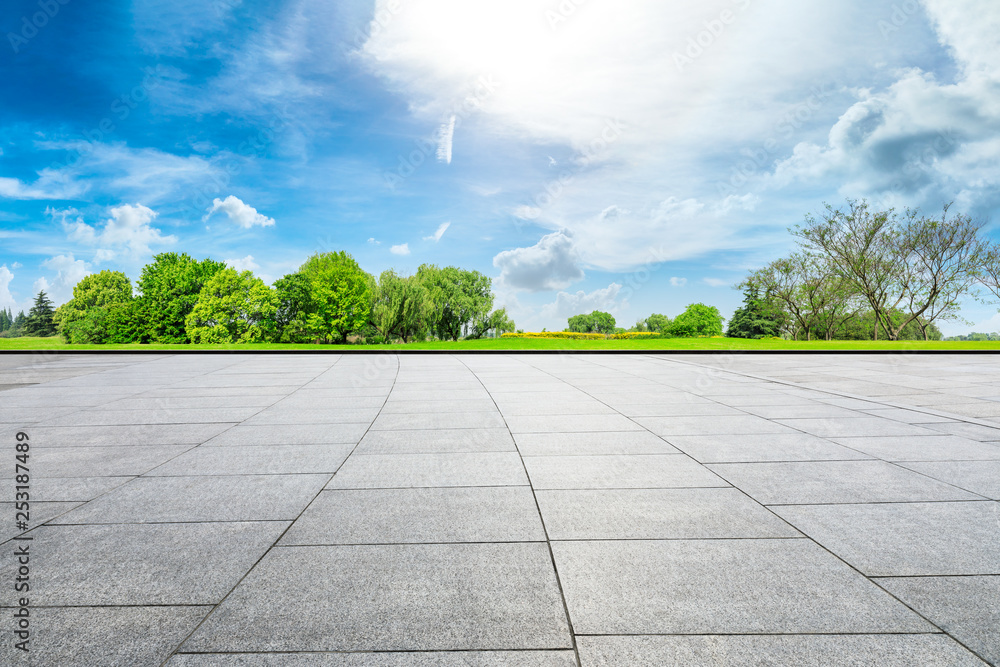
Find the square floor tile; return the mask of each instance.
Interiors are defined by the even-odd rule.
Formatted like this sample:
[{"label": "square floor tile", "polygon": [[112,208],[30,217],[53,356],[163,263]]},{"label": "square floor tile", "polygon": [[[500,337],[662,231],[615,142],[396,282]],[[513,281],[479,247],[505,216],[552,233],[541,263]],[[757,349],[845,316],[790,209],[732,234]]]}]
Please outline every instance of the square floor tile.
[{"label": "square floor tile", "polygon": [[[285,530],[287,522],[229,522],[145,525],[43,526],[32,531],[32,604],[38,606],[125,605],[201,605],[218,603]],[[5,559],[0,566],[0,573],[8,582],[14,579],[14,559]]]},{"label": "square floor tile", "polygon": [[158,477],[139,478],[56,519],[59,524],[92,524],[224,521],[267,521],[290,520],[295,519],[328,481],[329,474],[300,475],[273,475]]},{"label": "square floor tile", "polygon": [[1000,576],[977,577],[920,577],[879,579],[877,583],[955,638],[993,664],[1000,664],[1000,620]]},{"label": "square floor tile", "polygon": [[234,475],[317,473],[333,474],[355,447],[350,442],[337,444],[204,447],[196,448],[150,471],[147,476]]},{"label": "square floor tile", "polygon": [[708,468],[764,505],[784,504],[863,503],[952,500],[979,500],[981,497],[884,461],[825,461],[811,462],[709,464]]},{"label": "square floor tile", "polygon": [[900,465],[946,483],[995,500],[1000,500],[1000,461],[934,461],[932,462],[901,462]]},{"label": "square floor tile", "polygon": [[368,424],[358,423],[354,424],[310,424],[288,425],[260,424],[240,424],[218,435],[205,443],[206,446],[246,446],[292,444],[304,444],[357,443],[368,429]]},{"label": "square floor tile", "polygon": [[1000,444],[986,443],[956,436],[944,435],[930,435],[926,436],[897,436],[833,438],[834,442],[880,459],[892,461],[986,460],[1000,460]]},{"label": "square floor tile", "polygon": [[515,452],[479,452],[473,453],[376,455],[351,456],[333,478],[326,488],[392,488],[470,486],[511,486],[529,484],[520,458]]},{"label": "square floor tile", "polygon": [[707,540],[552,542],[552,547],[574,629],[578,634],[720,634],[932,632],[933,627],[846,565],[810,541],[803,539],[740,540]]},{"label": "square floor tile", "polygon": [[662,436],[669,441],[675,436],[692,435],[735,435],[795,433],[793,429],[773,421],[750,415],[737,416],[672,417],[636,417],[636,422],[656,434]]},{"label": "square floor tile", "polygon": [[774,511],[800,530],[869,576],[896,576],[1000,574],[1000,505],[993,501],[971,502],[876,504],[774,507]]},{"label": "square floor tile", "polygon": [[431,453],[517,451],[513,440],[507,428],[489,428],[487,429],[452,429],[369,431],[361,441],[356,451],[357,454],[386,454]]},{"label": "square floor tile", "polygon": [[578,644],[582,666],[587,667],[610,667],[622,665],[682,665],[686,667],[714,667],[721,665],[756,667],[791,665],[798,667],[859,667],[863,665],[877,665],[881,667],[911,667],[915,665],[945,665],[957,667],[986,667],[984,663],[949,637],[938,634],[909,634],[905,635],[846,635],[832,636],[800,635],[688,636],[578,637]]},{"label": "square floor tile", "polygon": [[545,541],[545,537],[533,494],[529,487],[486,487],[332,490],[324,491],[296,521],[282,540],[281,545],[377,544],[409,543]]},{"label": "square floor tile", "polygon": [[626,431],[621,432],[549,433],[525,433],[516,435],[515,440],[521,456],[605,455],[623,455],[679,453],[676,449],[657,436],[647,431]]},{"label": "square floor tile", "polygon": [[702,463],[839,460],[865,459],[869,456],[819,437],[801,433],[784,433],[780,434],[728,435],[700,435],[670,436],[666,439],[677,448]]},{"label": "square floor tile", "polygon": [[792,537],[801,536],[798,531],[736,489],[726,488],[706,489],[623,489],[601,490],[537,490],[536,494],[550,539],[556,540],[671,539]]},{"label": "square floor tile", "polygon": [[22,665],[72,667],[160,665],[211,610],[209,606],[135,607],[118,607],[31,608],[31,629],[30,652],[26,654],[13,648],[13,640],[0,643],[0,663],[14,667]]},{"label": "square floor tile", "polygon": [[452,544],[446,545],[341,546],[327,547],[280,547],[271,551],[182,647],[181,651],[309,651],[531,649],[570,648],[571,642],[565,613],[546,544]]},{"label": "square floor tile", "polygon": [[534,489],[651,488],[706,487],[724,487],[730,485],[703,466],[684,455],[677,454],[659,455],[607,456],[540,456],[523,458]]}]

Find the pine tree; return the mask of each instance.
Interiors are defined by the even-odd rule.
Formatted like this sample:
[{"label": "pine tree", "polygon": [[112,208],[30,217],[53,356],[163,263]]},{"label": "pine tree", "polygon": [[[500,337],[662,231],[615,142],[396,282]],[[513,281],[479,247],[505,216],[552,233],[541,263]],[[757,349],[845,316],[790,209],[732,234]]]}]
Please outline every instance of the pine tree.
[{"label": "pine tree", "polygon": [[33,336],[46,337],[51,336],[56,334],[56,327],[53,319],[54,311],[53,304],[44,291],[40,291],[37,296],[31,309],[27,317],[24,327],[24,335]]},{"label": "pine tree", "polygon": [[10,328],[11,324],[6,309],[0,309],[0,332],[3,332]]},{"label": "pine tree", "polygon": [[13,336],[20,336],[24,334],[23,330],[27,319],[22,309],[13,320],[10,330]]}]

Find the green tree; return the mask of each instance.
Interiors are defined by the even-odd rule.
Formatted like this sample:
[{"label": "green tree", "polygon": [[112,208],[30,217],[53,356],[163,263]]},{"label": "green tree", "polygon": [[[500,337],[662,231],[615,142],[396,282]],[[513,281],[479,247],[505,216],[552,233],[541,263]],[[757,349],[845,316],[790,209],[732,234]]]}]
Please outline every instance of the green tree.
[{"label": "green tree", "polygon": [[493,295],[491,288],[491,279],[478,271],[470,271],[451,266],[442,268],[425,264],[419,267],[415,276],[428,292],[430,304],[429,327],[441,339],[459,340],[465,330],[472,332],[476,322],[485,320],[492,309]]},{"label": "green tree", "polygon": [[568,321],[568,330],[572,332],[585,333],[595,333],[610,334],[614,333],[616,326],[615,318],[609,313],[595,310],[588,314],[582,314],[570,317]]},{"label": "green tree", "polygon": [[388,340],[399,337],[408,342],[414,336],[419,334],[427,325],[427,320],[432,308],[427,290],[415,276],[401,277],[392,269],[382,272],[372,291],[371,323],[380,336]]},{"label": "green tree", "polygon": [[752,339],[758,339],[779,336],[786,324],[787,316],[781,306],[768,299],[761,296],[759,288],[753,284],[744,287],[744,305],[735,311],[730,321],[725,336],[730,337]]},{"label": "green tree", "polygon": [[227,267],[224,263],[208,259],[198,261],[186,254],[162,253],[153,257],[153,262],[143,268],[137,286],[140,295],[138,299],[138,319],[144,322],[141,342],[185,343],[190,341],[185,326],[186,319],[193,309],[205,284],[216,274]]},{"label": "green tree", "polygon": [[52,302],[44,291],[40,291],[36,297],[32,307],[23,325],[23,335],[45,337],[56,335],[57,331],[54,319],[54,310]]},{"label": "green tree", "polygon": [[287,274],[273,284],[278,303],[275,318],[276,340],[281,343],[307,343],[316,339],[309,327],[309,317],[316,312],[316,305],[313,300],[310,279],[302,273]]},{"label": "green tree", "polygon": [[668,331],[671,322],[668,316],[654,313],[649,316],[645,321],[645,325],[648,331],[660,333],[664,333]]},{"label": "green tree", "polygon": [[[54,318],[60,332],[67,342],[76,344],[83,343],[97,344],[120,341],[111,341],[112,334],[111,323],[120,321],[120,315],[111,315],[112,311],[130,308],[133,300],[132,285],[124,273],[115,271],[105,270],[95,274],[87,275],[74,286],[72,299],[58,308]],[[114,338],[121,339],[122,332],[115,330]]]},{"label": "green tree", "polygon": [[299,270],[309,281],[311,303],[305,324],[305,330],[313,339],[325,342],[344,342],[350,334],[363,328],[369,320],[371,301],[371,276],[362,270],[356,261],[347,252],[340,251],[312,255]]},{"label": "green tree", "polygon": [[24,328],[28,318],[22,310],[13,318],[11,327],[9,330],[10,334],[15,337],[24,335]]},{"label": "green tree", "polygon": [[676,317],[671,324],[669,333],[681,337],[698,337],[721,336],[723,332],[723,318],[717,308],[700,303],[688,305],[684,312]]},{"label": "green tree", "polygon": [[261,280],[248,271],[240,273],[231,268],[225,268],[214,275],[205,284],[194,307],[186,318],[185,327],[192,342],[213,344],[226,343],[257,343],[273,340],[275,333],[275,317],[278,307],[278,299],[275,293]]},{"label": "green tree", "polygon": [[7,331],[13,324],[11,316],[8,309],[0,309],[0,332]]},{"label": "green tree", "polygon": [[511,319],[505,307],[503,307],[494,311],[484,318],[480,319],[473,323],[472,330],[468,338],[498,337],[504,333],[514,332],[516,328],[515,322]]}]

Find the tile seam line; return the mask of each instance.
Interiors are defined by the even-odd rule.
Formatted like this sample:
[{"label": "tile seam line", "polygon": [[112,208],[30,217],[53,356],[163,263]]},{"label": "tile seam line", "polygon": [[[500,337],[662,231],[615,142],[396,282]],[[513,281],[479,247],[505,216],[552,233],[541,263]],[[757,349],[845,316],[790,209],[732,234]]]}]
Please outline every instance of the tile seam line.
[{"label": "tile seam line", "polygon": [[[714,370],[720,373],[741,377],[751,378],[760,381],[780,384],[814,392],[831,394],[845,398],[864,401],[922,413],[945,417],[953,421],[965,422],[980,426],[995,428],[1000,432],[1000,427],[972,418],[951,415],[943,412],[930,412],[926,409],[914,408],[866,397],[828,389],[816,389],[810,386],[785,380],[781,380],[754,374],[720,368],[716,366],[701,364],[646,354],[638,356],[668,363],[675,363],[705,370]],[[976,496],[982,499],[989,500],[986,496],[952,483],[937,478],[928,473],[905,467],[898,461],[870,455],[854,447],[834,441],[831,436],[818,436],[838,445],[903,470],[916,473],[922,477]],[[809,433],[787,422],[795,419],[780,420],[776,419],[767,419],[773,422],[804,433]],[[894,421],[890,418],[874,416],[873,418]],[[950,435],[945,432],[940,432],[944,435]],[[983,445],[983,441],[976,441]],[[839,436],[843,438],[852,436]]]},{"label": "tile seam line", "polygon": [[[350,452],[334,473],[332,473],[326,483],[319,489],[310,502],[305,505],[297,517],[288,522],[288,524],[278,537],[263,552],[220,600],[212,606],[205,615],[186,636],[181,639],[173,650],[171,650],[160,664],[160,667],[165,667],[172,658],[189,639],[193,636],[240,585],[246,578],[277,545],[288,532],[297,520],[319,496],[323,489],[335,476],[340,469],[357,448],[364,436],[370,429],[370,423],[369,426]],[[309,384],[332,369],[344,359],[343,355],[336,357],[335,361],[325,370],[319,373],[304,384]],[[398,355],[394,355],[397,361],[396,370],[392,384],[386,394],[386,400],[395,385],[395,378],[398,374],[399,367],[398,360]],[[386,402],[383,401],[383,408]],[[373,418],[371,423],[375,423]],[[378,415],[374,418],[377,419]]]},{"label": "tile seam line", "polygon": [[973,417],[955,414],[922,406],[913,406],[884,400],[880,397],[873,397],[850,393],[828,388],[818,388],[803,384],[742,371],[730,370],[707,364],[702,364],[670,357],[662,357],[645,353],[645,357],[661,362],[676,363],[684,365],[773,383],[824,394],[874,403],[887,407],[905,410],[933,416],[944,417],[954,421],[958,421],[991,428],[1000,431],[1000,425]]},{"label": "tile seam line", "polygon": [[[904,607],[929,626],[945,634],[958,644],[978,658],[989,664],[985,658],[932,621],[928,616],[920,612],[885,588],[881,586],[858,567],[852,564],[815,538],[799,528],[770,508],[751,496],[739,487],[734,485],[739,490],[749,499],[802,535],[819,549],[846,567]],[[647,358],[669,363],[671,360],[647,354],[638,354],[636,358]],[[680,362],[681,364],[698,368],[714,368],[709,366]],[[588,360],[591,364],[605,368],[614,368]],[[727,371],[721,369],[716,369],[736,375],[741,375],[737,372]],[[634,373],[614,369],[626,373],[635,377]],[[759,378],[769,381],[771,378]]]},{"label": "tile seam line", "polygon": [[[483,387],[493,404],[514,444],[518,456],[522,464],[522,468],[534,501],[536,510],[543,532],[558,591],[567,625],[571,647],[577,667],[582,665],[572,618],[570,614],[565,591],[555,558],[551,540],[538,500],[536,492],[523,457],[502,411],[486,385],[476,372],[458,354],[449,354],[452,358],[459,362],[476,380]],[[505,355],[501,358],[510,359],[509,355]]]}]

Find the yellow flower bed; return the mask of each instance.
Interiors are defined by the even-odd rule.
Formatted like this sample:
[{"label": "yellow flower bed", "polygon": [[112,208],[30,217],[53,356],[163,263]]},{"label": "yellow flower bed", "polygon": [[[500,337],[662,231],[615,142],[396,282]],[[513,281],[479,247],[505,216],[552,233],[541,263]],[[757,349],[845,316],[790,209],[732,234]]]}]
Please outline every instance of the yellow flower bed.
[{"label": "yellow flower bed", "polygon": [[655,332],[628,332],[612,334],[588,333],[568,332],[562,331],[560,332],[538,332],[516,333],[508,333],[502,334],[501,338],[538,338],[561,339],[587,340],[606,339],[628,339],[657,338],[663,336],[659,333]]}]

